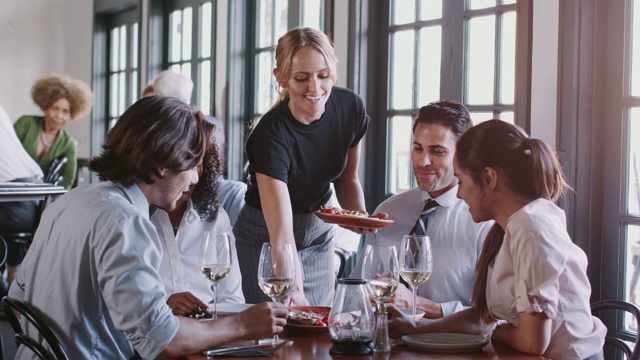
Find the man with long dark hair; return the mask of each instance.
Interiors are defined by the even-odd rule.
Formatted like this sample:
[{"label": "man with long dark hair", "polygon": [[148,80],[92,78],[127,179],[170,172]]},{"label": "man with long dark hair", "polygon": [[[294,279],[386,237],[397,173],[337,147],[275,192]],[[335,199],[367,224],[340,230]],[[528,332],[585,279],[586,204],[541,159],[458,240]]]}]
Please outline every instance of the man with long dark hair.
[{"label": "man with long dark hair", "polygon": [[[214,322],[201,322],[192,318],[175,316],[165,301],[166,294],[159,270],[162,247],[154,226],[149,220],[149,206],[170,210],[175,208],[177,201],[199,181],[197,167],[202,161],[210,134],[203,125],[203,115],[177,99],[156,96],[142,99],[128,109],[108,134],[100,156],[92,158],[89,167],[99,175],[101,182],[73,189],[59,199],[45,212],[31,247],[10,290],[10,296],[23,300],[40,315],[60,339],[70,358],[126,359],[138,354],[141,358],[174,357],[204,350],[235,339],[260,339],[280,332],[285,323],[286,310],[281,304],[269,303],[260,304],[234,316],[222,318]],[[17,354],[19,358],[31,356],[26,348],[20,347]]]}]

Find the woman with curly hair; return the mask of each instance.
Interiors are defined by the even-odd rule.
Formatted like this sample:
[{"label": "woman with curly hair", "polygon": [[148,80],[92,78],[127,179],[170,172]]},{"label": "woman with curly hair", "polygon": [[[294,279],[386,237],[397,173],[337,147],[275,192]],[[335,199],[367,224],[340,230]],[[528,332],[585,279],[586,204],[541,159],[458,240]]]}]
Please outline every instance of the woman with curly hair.
[{"label": "woman with curly hair", "polygon": [[[204,232],[211,232],[214,236],[219,233],[229,233],[234,249],[235,243],[229,217],[216,199],[220,186],[222,171],[222,165],[217,147],[210,135],[211,140],[205,153],[202,164],[198,168],[199,182],[178,201],[175,209],[171,211],[156,209],[150,219],[155,226],[163,246],[163,259],[159,270],[165,284],[165,289],[168,296],[167,303],[176,315],[188,316],[203,315],[211,315],[207,304],[212,298],[209,281],[199,271],[199,261],[200,243]],[[232,272],[217,285],[218,303],[244,303],[241,276],[236,253],[233,251]],[[215,125],[205,120],[205,130],[212,135]]]},{"label": "woman with curly hair", "polygon": [[53,160],[62,155],[66,156],[68,160],[61,170],[62,179],[60,185],[68,189],[73,185],[76,176],[77,164],[77,148],[75,139],[63,129],[69,119],[76,120],[90,111],[93,101],[93,95],[91,89],[84,83],[65,75],[53,74],[37,80],[32,89],[31,94],[33,101],[44,111],[44,116],[38,116],[26,115],[19,118],[13,126],[24,148],[45,172],[53,161]]}]

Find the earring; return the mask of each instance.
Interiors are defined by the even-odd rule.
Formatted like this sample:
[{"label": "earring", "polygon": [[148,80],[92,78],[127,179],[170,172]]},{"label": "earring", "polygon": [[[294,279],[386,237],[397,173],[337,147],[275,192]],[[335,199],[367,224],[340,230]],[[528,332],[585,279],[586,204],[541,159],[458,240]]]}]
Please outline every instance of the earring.
[{"label": "earring", "polygon": [[279,82],[276,82],[275,89],[275,91],[279,94],[281,91],[281,86]]}]

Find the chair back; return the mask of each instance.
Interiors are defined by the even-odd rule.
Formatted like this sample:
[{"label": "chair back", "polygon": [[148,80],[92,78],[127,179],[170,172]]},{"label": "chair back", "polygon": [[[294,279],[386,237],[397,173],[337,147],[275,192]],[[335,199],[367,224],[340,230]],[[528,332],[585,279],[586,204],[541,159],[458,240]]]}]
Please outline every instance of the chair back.
[{"label": "chair back", "polygon": [[[640,333],[636,332],[633,350],[620,336],[617,335],[617,329],[609,329],[605,341],[605,345],[608,344],[622,351],[628,360],[640,360]],[[640,307],[632,303],[620,300],[603,300],[591,304],[591,310],[594,315],[598,314],[603,311],[612,310],[622,311],[631,313],[635,318],[637,324],[640,324]]]},{"label": "chair back", "polygon": [[0,237],[0,267],[4,266],[5,263],[7,258],[7,250],[8,252],[6,240],[1,236]]},{"label": "chair back", "polygon": [[[23,345],[31,350],[41,359],[50,359],[67,360],[68,357],[59,340],[50,328],[43,322],[30,306],[19,300],[6,296],[1,300],[2,307],[14,331],[14,337],[17,346]],[[51,350],[48,349],[36,340],[25,333],[15,312],[18,313],[38,330]]]},{"label": "chair back", "polygon": [[60,182],[60,173],[65,164],[68,162],[68,157],[61,155],[53,160],[49,166],[44,176],[43,182],[50,183],[56,185]]}]

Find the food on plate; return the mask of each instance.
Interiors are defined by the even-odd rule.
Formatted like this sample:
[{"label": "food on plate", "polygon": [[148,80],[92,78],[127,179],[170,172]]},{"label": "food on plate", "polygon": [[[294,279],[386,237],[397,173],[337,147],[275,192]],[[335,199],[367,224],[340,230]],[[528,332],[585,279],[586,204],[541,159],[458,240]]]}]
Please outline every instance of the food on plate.
[{"label": "food on plate", "polygon": [[349,215],[361,217],[368,217],[369,215],[368,213],[364,211],[352,210],[347,210],[334,207],[325,207],[320,210],[321,213],[329,214],[342,215]]},{"label": "food on plate", "polygon": [[291,324],[298,325],[315,326],[319,326],[326,327],[328,319],[330,308],[305,306],[298,307],[292,307],[288,315],[287,322]]}]

